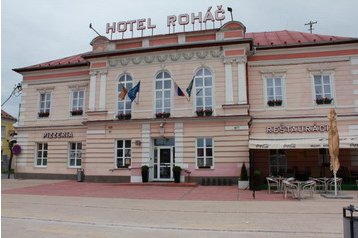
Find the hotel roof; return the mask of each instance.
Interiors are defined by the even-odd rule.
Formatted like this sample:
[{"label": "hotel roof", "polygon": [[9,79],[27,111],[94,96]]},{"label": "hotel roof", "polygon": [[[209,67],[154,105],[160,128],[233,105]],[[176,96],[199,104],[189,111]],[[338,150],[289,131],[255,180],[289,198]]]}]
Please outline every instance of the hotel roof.
[{"label": "hotel roof", "polygon": [[[260,32],[246,33],[243,39],[248,40],[253,39],[253,46],[257,49],[265,49],[286,48],[293,47],[310,46],[332,44],[354,43],[358,42],[358,38],[322,35],[318,34],[312,34],[303,32],[283,30],[283,31]],[[84,66],[89,65],[89,61],[88,61],[83,57],[92,54],[90,52],[83,53],[67,57],[46,62],[26,67],[14,69],[14,71],[18,72],[22,72],[38,70],[61,68],[69,67]],[[116,50],[119,52],[121,50]]]}]

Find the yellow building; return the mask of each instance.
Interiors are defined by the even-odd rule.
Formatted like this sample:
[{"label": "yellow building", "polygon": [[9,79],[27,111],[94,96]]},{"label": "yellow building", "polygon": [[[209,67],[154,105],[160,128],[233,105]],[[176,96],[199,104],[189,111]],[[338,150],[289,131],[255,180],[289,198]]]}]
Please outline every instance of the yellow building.
[{"label": "yellow building", "polygon": [[[10,157],[10,150],[8,141],[10,136],[10,132],[14,130],[13,125],[17,120],[12,116],[3,110],[1,110],[1,154],[2,168],[3,166],[5,161],[9,161],[8,160]],[[4,164],[6,164],[5,166],[7,167],[7,163]]]}]

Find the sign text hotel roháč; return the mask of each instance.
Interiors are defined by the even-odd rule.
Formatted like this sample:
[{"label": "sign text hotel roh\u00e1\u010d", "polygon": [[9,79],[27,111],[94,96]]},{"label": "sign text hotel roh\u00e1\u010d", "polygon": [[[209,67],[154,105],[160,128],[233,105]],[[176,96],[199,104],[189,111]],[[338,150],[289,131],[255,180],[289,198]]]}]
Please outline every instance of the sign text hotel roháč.
[{"label": "sign text hotel roh\u00e1\u010d", "polygon": [[[212,7],[210,6],[204,14],[201,12],[188,14],[186,13],[177,15],[179,16],[173,15],[167,16],[167,24],[168,28],[173,27],[177,24],[185,26],[190,23],[194,25],[196,23],[202,24],[202,23],[206,24],[208,22],[223,21],[225,18],[225,11],[222,7],[222,5],[218,5],[216,10],[212,13]],[[148,29],[152,30],[157,27],[152,22],[151,18],[146,19],[142,18],[142,19],[123,21],[115,22],[106,24],[106,32],[107,34],[119,32],[119,33],[123,33],[128,30],[133,32],[135,26],[137,31],[142,31]]]}]

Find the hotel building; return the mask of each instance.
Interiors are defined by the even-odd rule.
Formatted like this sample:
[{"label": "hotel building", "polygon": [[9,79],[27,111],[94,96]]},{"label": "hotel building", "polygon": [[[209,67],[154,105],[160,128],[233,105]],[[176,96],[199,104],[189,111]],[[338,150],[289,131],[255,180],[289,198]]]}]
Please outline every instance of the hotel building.
[{"label": "hotel building", "polygon": [[[327,150],[328,110],[334,107],[338,115],[338,128],[341,139],[340,164],[349,171],[358,170],[358,39],[287,31],[247,33],[243,23],[232,21],[217,29],[184,32],[117,40],[110,40],[103,36],[97,37],[90,43],[93,49],[89,52],[14,70],[23,76],[22,86],[23,90],[18,131],[18,142],[22,147],[22,152],[16,159],[16,178],[74,179],[78,168],[83,168],[87,181],[128,182],[141,182],[141,165],[149,165],[149,181],[173,181],[172,166],[177,165],[183,168],[181,180],[209,184],[231,184],[237,180],[242,164],[260,171],[262,178],[270,174],[287,174],[321,176],[326,172],[329,159]],[[132,103],[125,91],[130,90],[140,82],[140,89]],[[186,91],[192,82],[190,97]],[[178,86],[186,96],[178,95]]]}]

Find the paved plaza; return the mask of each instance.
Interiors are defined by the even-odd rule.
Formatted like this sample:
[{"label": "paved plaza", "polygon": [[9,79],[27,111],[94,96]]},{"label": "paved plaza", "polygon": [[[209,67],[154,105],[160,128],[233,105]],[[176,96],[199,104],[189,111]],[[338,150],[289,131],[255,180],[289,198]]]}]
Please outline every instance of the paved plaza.
[{"label": "paved plaza", "polygon": [[284,199],[282,194],[267,194],[267,191],[258,191],[254,201],[251,191],[240,191],[234,186],[182,186],[178,187],[158,186],[150,186],[91,183],[80,183],[73,181],[28,180],[2,179],[2,237],[207,237],[339,237],[343,237],[342,214],[342,208],[351,204],[358,205],[357,191],[345,192],[352,195],[355,199],[326,199],[317,194],[311,199],[298,200]]}]

